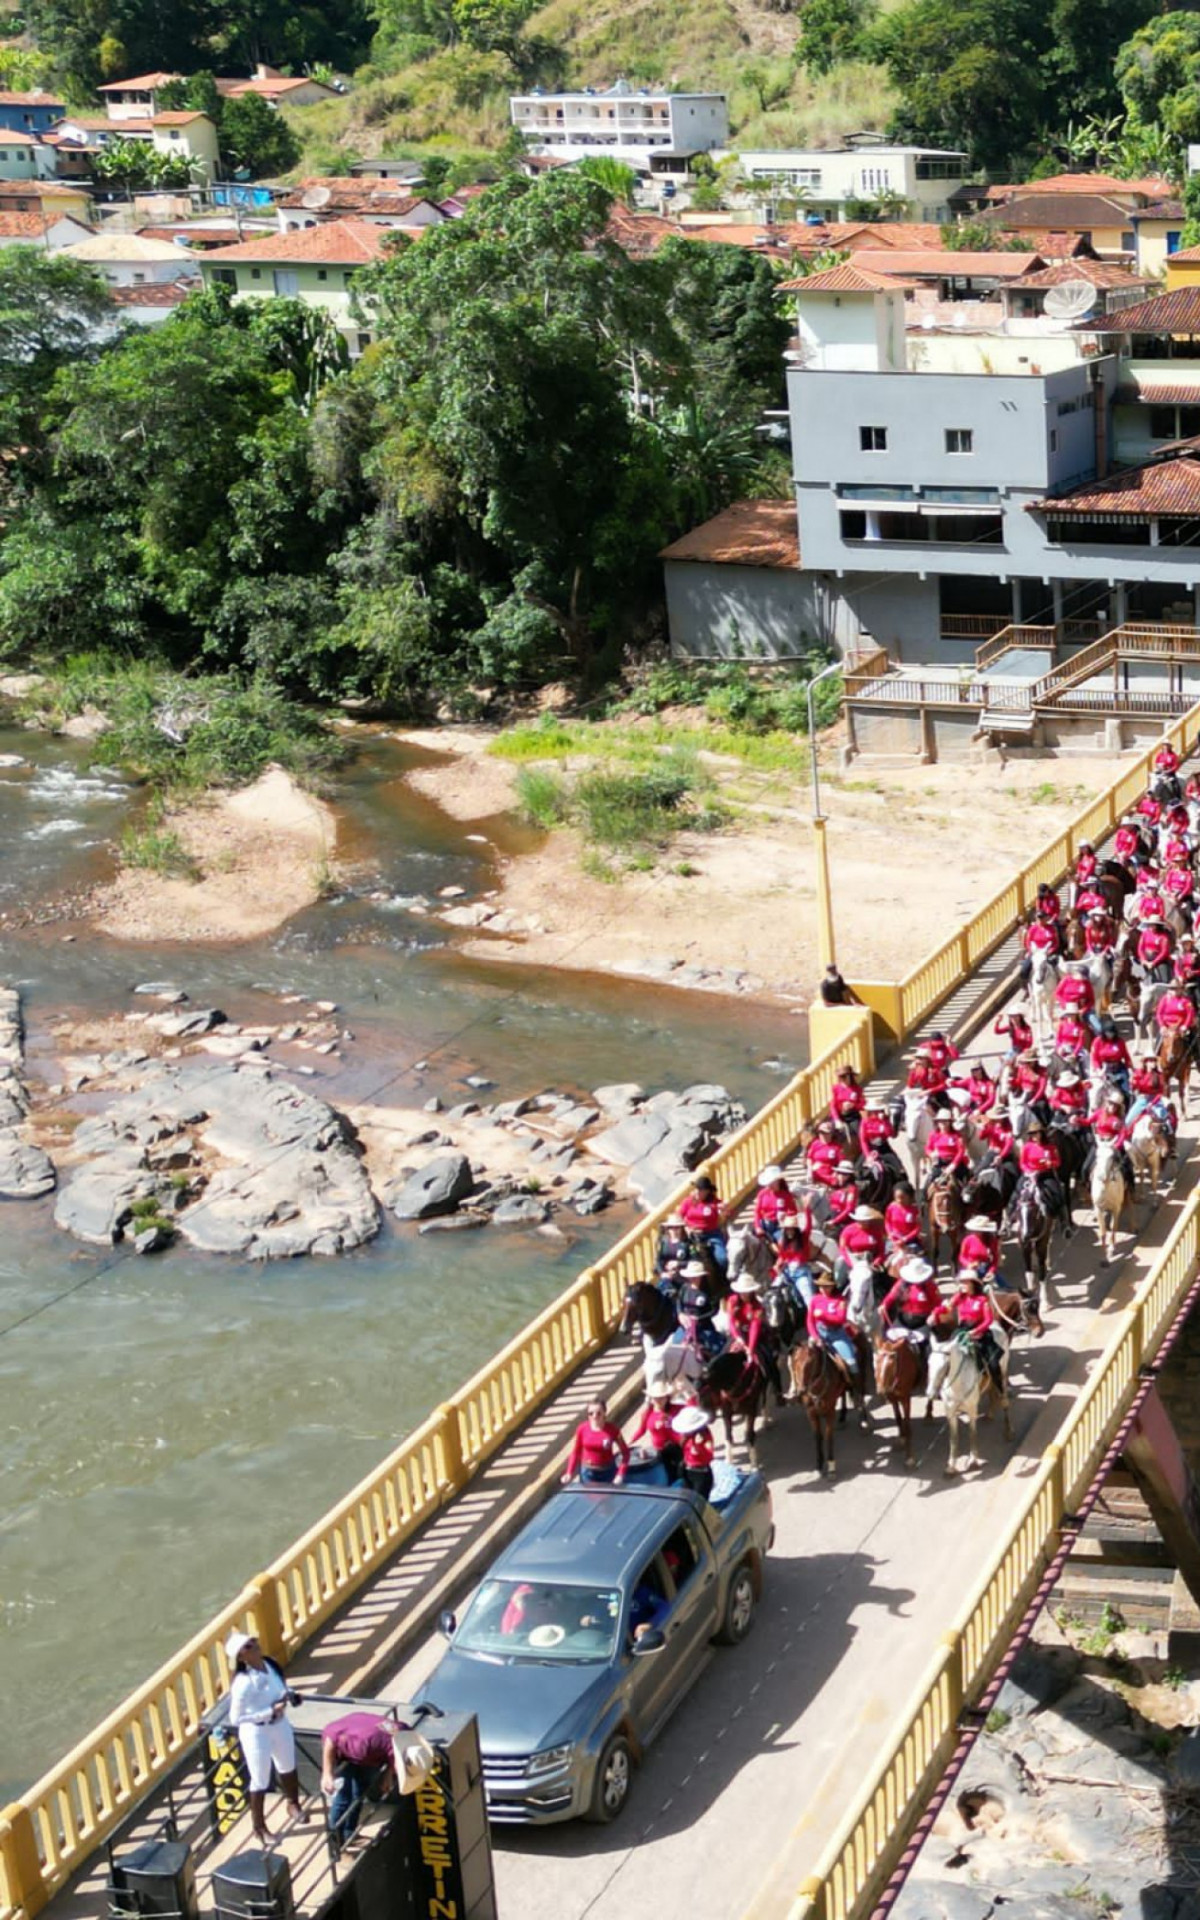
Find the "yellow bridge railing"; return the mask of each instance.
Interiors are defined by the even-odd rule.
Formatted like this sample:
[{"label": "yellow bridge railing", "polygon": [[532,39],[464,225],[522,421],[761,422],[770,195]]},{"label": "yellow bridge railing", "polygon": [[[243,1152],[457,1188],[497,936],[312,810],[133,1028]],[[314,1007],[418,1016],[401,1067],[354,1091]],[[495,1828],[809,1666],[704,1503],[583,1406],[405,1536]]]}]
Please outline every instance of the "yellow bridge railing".
[{"label": "yellow bridge railing", "polygon": [[1047,1447],[1012,1522],[972,1594],[946,1633],[870,1776],[788,1911],[788,1920],[866,1920],[884,1891],[959,1740],[961,1710],[980,1700],[1059,1545],[1061,1523],[1085,1494],[1135,1397],[1141,1367],[1156,1354],[1200,1267],[1200,1193],[1193,1194],[1154,1267],[1118,1321],[1105,1352],[1051,1446]]},{"label": "yellow bridge railing", "polygon": [[[606,1342],[620,1316],[627,1287],[653,1272],[659,1227],[687,1192],[686,1184],[633,1228],[411,1435],[382,1463],[17,1802],[0,1812],[0,1920],[29,1920],[191,1747],[204,1715],[229,1687],[223,1643],[232,1626],[251,1626],[267,1652],[282,1660],[296,1651],[386,1563],[431,1515],[455,1498],[518,1426]],[[753,1189],[762,1164],[791,1153],[804,1126],[827,1106],[834,1079],[847,1063],[867,1076],[874,1065],[869,1016],[843,1016],[844,1033],[715,1152],[706,1164],[726,1202],[739,1206]]]}]

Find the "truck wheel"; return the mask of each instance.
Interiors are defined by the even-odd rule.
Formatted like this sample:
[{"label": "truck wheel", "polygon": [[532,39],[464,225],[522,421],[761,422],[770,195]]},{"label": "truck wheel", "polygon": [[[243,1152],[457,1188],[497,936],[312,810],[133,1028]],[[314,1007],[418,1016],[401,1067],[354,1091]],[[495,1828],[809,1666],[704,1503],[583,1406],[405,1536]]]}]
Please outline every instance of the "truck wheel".
[{"label": "truck wheel", "polygon": [[619,1816],[627,1803],[631,1786],[633,1762],[630,1746],[622,1734],[611,1737],[602,1751],[595,1773],[591,1799],[585,1818],[592,1824],[608,1824]]},{"label": "truck wheel", "polygon": [[754,1574],[750,1563],[746,1562],[737,1569],[730,1582],[722,1624],[715,1638],[723,1645],[737,1645],[746,1637],[752,1624],[756,1602]]}]

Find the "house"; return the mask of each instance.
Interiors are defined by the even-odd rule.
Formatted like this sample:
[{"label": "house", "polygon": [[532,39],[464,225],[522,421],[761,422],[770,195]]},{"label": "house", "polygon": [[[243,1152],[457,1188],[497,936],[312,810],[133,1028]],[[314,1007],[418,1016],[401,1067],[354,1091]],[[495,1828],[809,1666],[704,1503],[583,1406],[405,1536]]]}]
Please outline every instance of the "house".
[{"label": "house", "polygon": [[1053,287],[1092,288],[1093,296],[1090,311],[1105,314],[1116,312],[1120,307],[1144,300],[1155,283],[1148,277],[1135,274],[1129,269],[1115,262],[1103,262],[1085,257],[1078,257],[1034,269],[1008,282],[1003,289],[1004,317],[1012,319],[1038,318],[1046,313],[1046,295]]},{"label": "house", "polygon": [[882,248],[870,251],[858,248],[852,255],[854,264],[884,279],[903,283],[908,290],[908,321],[944,315],[960,326],[1000,325],[1006,317],[1005,288],[1047,265],[1037,254],[1005,252],[931,249],[915,250]]},{"label": "house", "polygon": [[58,251],[89,237],[90,229],[70,215],[48,215],[43,213],[9,212],[0,207],[0,246],[24,243],[36,245],[47,251]]},{"label": "house", "polygon": [[66,112],[66,104],[61,98],[40,90],[28,91],[0,91],[0,128],[17,133],[30,133],[40,136],[50,131]]},{"label": "house", "polygon": [[621,79],[608,89],[547,92],[540,89],[510,98],[510,118],[531,153],[567,161],[606,154],[644,176],[687,177],[693,157],[723,147],[729,135],[726,96],[720,93],[679,93],[667,90],[634,89]]},{"label": "house", "polygon": [[216,83],[219,93],[232,99],[253,93],[271,105],[295,107],[318,104],[338,97],[338,89],[307,76],[287,77],[276,68],[259,63],[252,77],[241,79],[219,78]]},{"label": "house", "polygon": [[185,160],[197,180],[209,185],[218,177],[220,164],[219,141],[214,122],[205,113],[187,110],[168,110],[154,115],[150,124],[150,138],[155,149],[166,156]]},{"label": "house", "polygon": [[[801,653],[837,631],[837,591],[813,570],[802,568],[795,506],[792,500],[763,499],[738,502],[661,551],[672,651],[698,658],[784,658]],[[847,633],[852,623],[844,613],[841,622]]]},{"label": "house", "polygon": [[801,194],[805,207],[834,220],[848,220],[851,204],[894,198],[907,204],[921,221],[945,222],[953,216],[952,196],[962,182],[968,156],[960,150],[888,144],[878,135],[858,135],[838,149],[741,151],[738,157],[742,174],[748,182],[777,182]]},{"label": "house", "polygon": [[1184,206],[1177,199],[1167,198],[1134,210],[1130,215],[1136,242],[1135,255],[1138,272],[1158,278],[1164,275],[1167,262],[1179,249],[1187,216]]},{"label": "house", "polygon": [[199,276],[192,276],[165,282],[125,285],[111,288],[111,297],[118,314],[118,330],[125,325],[151,327],[163,324],[201,285]]},{"label": "house", "polygon": [[92,235],[63,249],[65,256],[92,266],[111,287],[125,288],[167,284],[197,274],[197,263],[185,247],[135,234],[107,231]]},{"label": "house", "polygon": [[1101,257],[1121,259],[1135,256],[1137,244],[1131,209],[1116,199],[1097,193],[1066,193],[1032,192],[1022,189],[1019,194],[1006,199],[986,216],[990,224],[1007,235],[1022,237],[1026,231],[1049,229],[1084,237]]},{"label": "house", "polygon": [[117,123],[150,122],[158,110],[158,96],[165,87],[184,77],[179,74],[159,71],[101,85],[96,89],[103,98],[109,120]]},{"label": "house", "polygon": [[307,178],[281,196],[277,204],[280,227],[284,232],[314,227],[324,221],[350,218],[383,226],[413,230],[442,223],[448,216],[444,209],[428,198],[413,195],[405,186],[375,178]]},{"label": "house", "polygon": [[395,243],[386,228],[368,221],[347,219],[328,222],[305,230],[261,235],[206,253],[197,261],[205,287],[228,286],[238,299],[277,296],[298,298],[328,313],[347,338],[352,354],[359,354],[371,340],[369,330],[353,311],[352,288],[360,269],[384,257]]},{"label": "house", "polygon": [[388,181],[411,190],[423,184],[423,170],[421,162],[407,159],[392,159],[380,157],[374,159],[362,160],[352,163],[350,169],[351,175],[357,178],[371,178]]},{"label": "house", "polygon": [[0,210],[9,212],[40,213],[50,216],[66,214],[85,224],[90,222],[92,209],[91,195],[81,188],[58,181],[41,179],[27,182],[0,181]]},{"label": "house", "polygon": [[52,175],[54,170],[54,155],[35,135],[0,128],[0,181],[27,181]]},{"label": "house", "polygon": [[1173,292],[1180,288],[1200,285],[1200,246],[1174,251],[1165,262],[1165,283],[1167,292]]},{"label": "house", "polygon": [[1022,183],[994,184],[981,191],[986,204],[997,205],[1014,198],[1038,194],[1101,194],[1129,210],[1169,198],[1173,191],[1171,182],[1164,177],[1125,178],[1101,172],[1065,172]]}]

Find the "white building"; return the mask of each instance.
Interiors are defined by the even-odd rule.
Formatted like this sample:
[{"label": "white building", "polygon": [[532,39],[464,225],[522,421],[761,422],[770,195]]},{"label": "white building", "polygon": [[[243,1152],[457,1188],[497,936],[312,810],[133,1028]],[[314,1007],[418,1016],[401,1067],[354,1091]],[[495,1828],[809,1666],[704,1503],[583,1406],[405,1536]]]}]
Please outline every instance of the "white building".
[{"label": "white building", "polygon": [[92,266],[111,287],[127,288],[166,284],[185,278],[198,276],[197,259],[186,247],[134,234],[113,231],[95,234],[64,249],[66,256]]},{"label": "white building", "polygon": [[55,156],[52,149],[48,148],[33,134],[16,132],[0,128],[0,182],[22,182],[54,176],[56,167]]},{"label": "white building", "polygon": [[570,161],[606,154],[643,174],[686,174],[690,158],[723,146],[729,136],[726,97],[718,93],[682,93],[632,88],[622,80],[609,89],[550,93],[538,91],[510,98],[511,119],[532,154]]},{"label": "white building", "polygon": [[183,78],[179,74],[158,71],[101,85],[97,90],[103,98],[108,118],[116,122],[149,122],[159,110],[157,97],[168,84]]},{"label": "white building", "polygon": [[860,136],[843,148],[739,153],[740,168],[747,181],[778,181],[802,194],[804,209],[833,220],[847,220],[852,202],[874,202],[891,195],[906,201],[912,220],[943,223],[954,217],[950,198],[962,184],[967,155],[960,150],[890,145]]}]

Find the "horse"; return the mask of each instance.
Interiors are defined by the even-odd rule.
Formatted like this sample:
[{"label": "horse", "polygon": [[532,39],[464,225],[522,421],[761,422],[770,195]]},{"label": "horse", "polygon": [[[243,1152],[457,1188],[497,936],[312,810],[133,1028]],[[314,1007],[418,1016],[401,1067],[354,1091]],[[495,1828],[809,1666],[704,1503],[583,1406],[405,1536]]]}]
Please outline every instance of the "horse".
[{"label": "horse", "polygon": [[1060,978],[1060,969],[1056,958],[1044,948],[1037,948],[1032,952],[1030,973],[1027,991],[1031,1026],[1039,1046],[1047,1045],[1052,1035],[1055,1022],[1055,994]]},{"label": "horse", "polygon": [[925,1197],[928,1221],[929,1257],[936,1271],[939,1261],[940,1243],[943,1238],[947,1241],[952,1269],[957,1260],[958,1249],[962,1239],[964,1219],[962,1192],[958,1181],[952,1172],[944,1171],[930,1179],[925,1190]]},{"label": "horse", "polygon": [[1025,1333],[1032,1339],[1040,1338],[1045,1331],[1035,1296],[1023,1294],[1015,1290],[1002,1288],[997,1278],[985,1283],[984,1290],[991,1306],[994,1318],[1010,1344],[1019,1333]]},{"label": "horse", "polygon": [[[877,1335],[873,1347],[874,1374],[877,1392],[888,1401],[897,1424],[898,1444],[903,1448],[905,1465],[909,1468],[915,1464],[913,1445],[911,1405],[913,1397],[927,1385],[928,1355],[908,1339],[891,1339]],[[933,1409],[929,1401],[925,1412],[928,1419]]]},{"label": "horse", "polygon": [[[958,1426],[961,1419],[968,1424],[970,1449],[966,1465],[972,1467],[983,1465],[977,1451],[977,1421],[985,1393],[994,1395],[994,1386],[968,1336],[957,1332],[946,1341],[936,1342],[930,1370],[932,1388],[935,1372],[938,1380],[938,1393],[947,1418],[949,1454],[945,1475],[952,1478],[958,1471]],[[1006,1343],[998,1337],[1002,1352],[1001,1375],[1003,1385],[1000,1399],[1005,1439],[1012,1440],[1007,1379],[1008,1357]]]},{"label": "horse", "polygon": [[1157,1050],[1156,1059],[1164,1084],[1168,1089],[1173,1081],[1178,1089],[1180,1118],[1186,1117],[1189,1078],[1195,1050],[1195,1034],[1191,1032],[1169,1031],[1162,1034]]},{"label": "horse", "polygon": [[764,1288],[769,1284],[774,1262],[774,1250],[768,1238],[757,1233],[752,1226],[735,1226],[728,1235],[728,1260],[727,1285],[731,1287],[734,1280],[745,1274],[754,1279]]},{"label": "horse", "polygon": [[873,1207],[882,1213],[891,1201],[898,1178],[903,1178],[902,1171],[893,1156],[884,1156],[876,1151],[862,1156],[855,1179],[861,1204]]},{"label": "horse", "polygon": [[735,1419],[744,1418],[746,1428],[746,1445],[752,1464],[755,1458],[755,1428],[765,1406],[768,1384],[767,1374],[754,1358],[743,1350],[730,1350],[715,1357],[704,1367],[696,1384],[696,1397],[700,1406],[714,1418],[719,1415],[724,1425],[726,1457],[731,1458],[734,1444],[733,1426]]},{"label": "horse", "polygon": [[[799,1343],[788,1357],[794,1397],[802,1401],[813,1431],[816,1447],[817,1472],[832,1475],[835,1470],[834,1432],[838,1405],[849,1388],[849,1381],[823,1341],[810,1338]],[[861,1385],[855,1393],[865,1426]]]},{"label": "horse", "polygon": [[1154,982],[1140,985],[1136,1000],[1132,995],[1132,988],[1127,998],[1134,1021],[1136,1042],[1143,1047],[1151,1044],[1157,1032],[1156,1013],[1159,1002],[1170,989],[1170,982]]},{"label": "horse", "polygon": [[1114,974],[1114,966],[1110,954],[1103,952],[1086,954],[1086,965],[1082,968],[1092,986],[1096,1010],[1101,1014],[1108,1012],[1111,1005]]},{"label": "horse", "polygon": [[1163,1168],[1170,1154],[1170,1142],[1165,1128],[1153,1110],[1147,1109],[1139,1117],[1128,1140],[1128,1151],[1136,1174],[1148,1179],[1155,1194],[1159,1194]]},{"label": "horse", "polygon": [[1091,1198],[1096,1217],[1097,1234],[1100,1244],[1100,1265],[1116,1257],[1116,1240],[1122,1214],[1130,1197],[1118,1148],[1113,1141],[1097,1141],[1091,1180]]},{"label": "horse", "polygon": [[1051,1297],[1048,1274],[1050,1244],[1055,1218],[1048,1212],[1036,1178],[1027,1175],[1019,1182],[1014,1201],[1014,1229],[1022,1259],[1026,1293],[1038,1298],[1040,1289],[1044,1289],[1048,1303]]},{"label": "horse", "polygon": [[925,1147],[934,1126],[931,1098],[923,1089],[906,1087],[903,1092],[903,1139],[908,1146],[914,1182],[919,1183],[924,1162]]},{"label": "horse", "polygon": [[965,1218],[981,1213],[999,1224],[1006,1212],[1014,1194],[1019,1177],[1019,1167],[1010,1156],[1000,1161],[989,1160],[982,1165],[962,1189],[962,1205]]},{"label": "horse", "polygon": [[1090,1147],[1090,1134],[1078,1128],[1055,1123],[1050,1126],[1045,1135],[1046,1142],[1057,1150],[1059,1162],[1059,1174],[1065,1197],[1066,1224],[1070,1229],[1074,1182],[1082,1176]]},{"label": "horse", "polygon": [[805,1313],[789,1285],[777,1283],[768,1287],[763,1296],[764,1320],[779,1352],[786,1357],[805,1334]]},{"label": "horse", "polygon": [[658,1384],[669,1382],[690,1388],[702,1371],[703,1357],[696,1343],[681,1330],[675,1304],[652,1282],[635,1282],[627,1289],[619,1330],[631,1338],[640,1338],[643,1350],[644,1385],[647,1393]]}]

